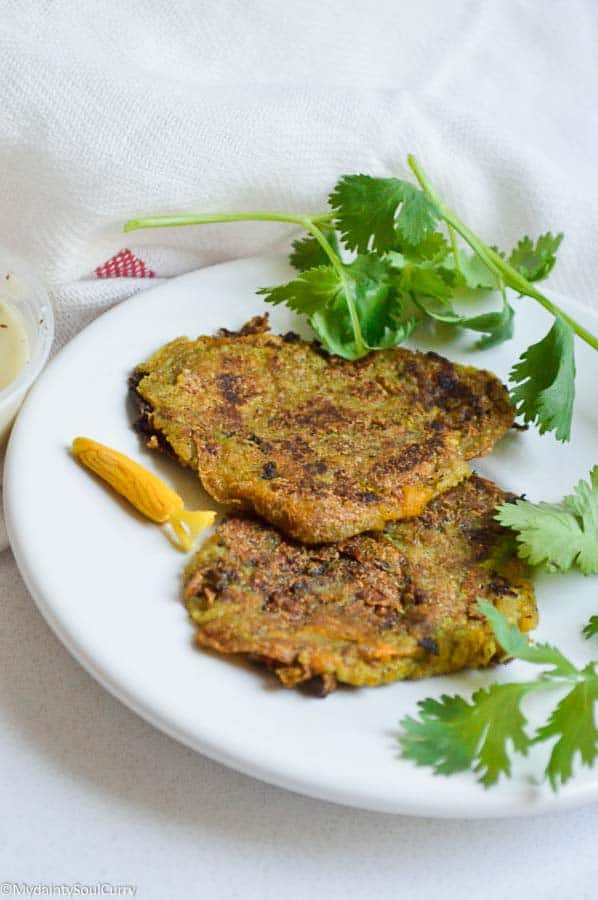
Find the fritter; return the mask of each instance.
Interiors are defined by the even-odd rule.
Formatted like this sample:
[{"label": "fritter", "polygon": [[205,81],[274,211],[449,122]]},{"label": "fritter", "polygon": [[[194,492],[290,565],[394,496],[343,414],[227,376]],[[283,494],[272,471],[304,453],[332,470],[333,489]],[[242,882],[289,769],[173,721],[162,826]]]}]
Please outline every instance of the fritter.
[{"label": "fritter", "polygon": [[494,375],[479,369],[457,365],[433,353],[420,353],[401,348],[377,352],[355,362],[330,355],[292,333],[278,337],[267,332],[267,318],[256,318],[237,334],[174,340],[137,368],[131,384],[143,405],[138,428],[149,436],[149,447],[171,449],[180,461],[196,470],[205,488],[216,500],[250,508],[294,538],[307,543],[334,541],[368,530],[381,530],[387,522],[419,514],[431,499],[469,475],[467,460],[487,453],[512,424],[514,413],[505,388]]},{"label": "fritter", "polygon": [[314,681],[325,694],[339,682],[367,686],[457,671],[467,667],[482,667],[505,657],[488,623],[475,606],[479,597],[486,598],[525,632],[538,624],[534,595],[510,533],[494,520],[495,506],[512,498],[491,482],[475,475],[431,502],[421,516],[388,525],[383,532],[362,534],[333,545],[305,546],[285,537],[279,531],[251,517],[235,515],[225,520],[199,551],[187,569],[184,594],[199,645],[225,654],[245,654],[267,664],[287,687]]}]

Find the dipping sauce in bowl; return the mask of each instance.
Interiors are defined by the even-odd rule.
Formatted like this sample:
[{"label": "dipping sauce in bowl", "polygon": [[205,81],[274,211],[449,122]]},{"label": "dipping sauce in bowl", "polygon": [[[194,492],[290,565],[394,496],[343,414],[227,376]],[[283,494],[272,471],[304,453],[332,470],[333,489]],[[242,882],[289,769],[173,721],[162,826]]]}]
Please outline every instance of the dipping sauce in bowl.
[{"label": "dipping sauce in bowl", "polygon": [[[15,269],[0,268],[0,460],[13,421],[28,390],[47,361],[54,334],[54,319],[50,301],[42,285],[24,265],[15,263]],[[0,265],[6,264],[7,260],[3,258],[4,254],[0,252]]]},{"label": "dipping sauce in bowl", "polygon": [[29,361],[30,355],[30,346],[24,322],[19,316],[17,312],[5,302],[0,301],[0,391],[13,381]]},{"label": "dipping sauce in bowl", "polygon": [[43,286],[26,265],[11,258],[0,248],[0,552],[8,543],[2,515],[2,475],[4,451],[13,421],[28,391],[48,359],[54,335],[54,318],[51,303]]}]

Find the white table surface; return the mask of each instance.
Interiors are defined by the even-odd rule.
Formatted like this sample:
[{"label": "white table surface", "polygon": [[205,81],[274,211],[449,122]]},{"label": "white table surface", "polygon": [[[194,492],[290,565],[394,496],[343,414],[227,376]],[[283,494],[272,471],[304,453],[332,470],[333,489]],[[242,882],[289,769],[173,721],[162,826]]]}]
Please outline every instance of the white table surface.
[{"label": "white table surface", "polygon": [[364,812],[296,796],[221,767],[159,733],[105,692],[68,654],[37,612],[8,551],[0,555],[0,656],[2,672],[0,683],[0,771],[3,813],[0,826],[0,883],[57,884],[134,884],[142,900],[186,897],[303,900],[307,898],[427,898],[440,892],[446,900],[469,895],[496,898],[592,900],[598,896],[598,805],[545,818],[483,821],[411,819]]}]

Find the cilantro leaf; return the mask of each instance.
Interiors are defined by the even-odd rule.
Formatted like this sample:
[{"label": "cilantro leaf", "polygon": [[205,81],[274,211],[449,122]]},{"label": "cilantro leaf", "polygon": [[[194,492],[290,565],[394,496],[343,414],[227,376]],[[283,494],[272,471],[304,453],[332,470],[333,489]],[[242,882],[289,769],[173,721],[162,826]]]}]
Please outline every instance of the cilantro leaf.
[{"label": "cilantro leaf", "polygon": [[428,317],[445,324],[458,326],[462,325],[464,321],[464,317],[455,310],[451,303],[433,298],[417,296],[413,298],[416,304]]},{"label": "cilantro leaf", "polygon": [[436,206],[424,193],[408,182],[394,178],[376,178],[362,174],[344,176],[339,180],[329,198],[329,203],[336,214],[336,224],[348,249],[363,253],[371,249],[380,252],[391,249],[401,240],[411,245],[418,245],[428,232],[433,231],[439,216]]},{"label": "cilantro leaf", "polygon": [[[377,347],[378,341],[384,337],[391,310],[390,281],[386,267],[376,256],[367,254],[359,257],[351,264],[344,267],[346,288],[349,292],[359,323],[364,344],[368,350]],[[320,309],[311,317],[310,322],[325,348],[347,358],[352,358],[356,352],[353,326],[349,309],[344,297],[340,293],[335,303]]]},{"label": "cilantro leaf", "polygon": [[517,533],[519,555],[534,565],[544,564],[550,571],[568,571],[575,563],[585,575],[598,574],[598,465],[591,470],[589,483],[580,481],[574,489],[574,494],[566,497],[561,504],[534,503],[524,500],[503,504],[497,508],[496,519],[504,526],[514,529]]},{"label": "cilantro leaf", "polygon": [[404,317],[401,300],[394,287],[391,277],[391,269],[386,261],[373,254],[362,254],[345,268],[351,285],[355,305],[365,343],[369,349],[383,349],[395,346],[406,338],[416,324],[414,319]]},{"label": "cilantro leaf", "polygon": [[438,220],[439,213],[435,206],[423,192],[407,182],[403,182],[403,189],[402,202],[397,221],[397,233],[400,239],[411,245],[418,244],[425,236],[427,232],[433,231]]},{"label": "cilantro leaf", "polygon": [[407,264],[399,273],[396,284],[400,291],[408,292],[441,299],[449,299],[453,293],[450,287],[442,277],[435,269],[417,265]]},{"label": "cilantro leaf", "polygon": [[[497,287],[497,279],[483,261],[478,255],[459,250],[457,256],[458,256],[458,269],[461,274],[464,285],[471,290],[495,290]],[[457,268],[455,265],[454,257],[452,254],[444,265],[450,265],[453,269]]]},{"label": "cilantro leaf", "polygon": [[572,328],[558,315],[551,329],[541,341],[530,346],[522,355],[510,374],[510,379],[515,385],[510,393],[518,414],[524,415],[524,422],[536,422],[541,433],[554,430],[557,440],[564,441],[569,440],[570,436],[575,388],[574,334]]},{"label": "cilantro leaf", "polygon": [[437,774],[447,775],[472,768],[481,775],[480,780],[486,787],[494,784],[502,773],[510,775],[511,767],[508,751],[510,744],[518,752],[525,754],[531,742],[525,730],[525,719],[520,709],[521,700],[531,688],[529,683],[492,684],[491,687],[474,693],[470,704],[463,697],[443,695],[440,700],[428,699],[418,702],[420,718],[405,717],[401,723],[403,732],[399,738],[403,757],[421,765],[431,766]]},{"label": "cilantro leaf", "polygon": [[309,321],[324,349],[331,353],[347,359],[358,358],[359,354],[356,344],[352,321],[346,301],[342,295],[338,294],[332,303],[315,311],[310,317]]},{"label": "cilantro leaf", "polygon": [[[498,344],[511,338],[513,334],[513,324],[514,312],[509,303],[505,302],[501,311],[488,313],[475,317],[466,317],[456,312],[450,303],[440,302],[440,303],[417,297],[415,301],[418,307],[429,317],[444,323],[480,332],[485,335],[475,343],[479,349],[485,349]],[[442,298],[440,291],[436,296]]]},{"label": "cilantro leaf", "polygon": [[567,571],[573,566],[580,551],[580,543],[584,538],[578,522],[572,514],[556,505],[543,502],[533,503],[523,500],[518,501],[500,506],[496,517],[501,524],[518,531],[517,539],[520,545],[518,554],[532,565],[546,564],[549,571]]},{"label": "cilantro leaf", "polygon": [[[598,675],[595,662],[580,670],[556,648],[547,644],[530,645],[527,637],[488,601],[478,599],[478,607],[490,622],[498,642],[509,655],[535,664],[551,666],[532,681],[494,684],[473,694],[470,702],[458,695],[419,701],[419,718],[407,717],[400,722],[403,729],[399,739],[403,757],[432,768],[435,773],[447,775],[468,769],[480,774],[480,781],[487,787],[495,783],[501,775],[511,775],[511,753],[516,752],[525,755],[531,746],[557,737],[544,772],[554,790],[571,778],[577,756],[587,766],[592,766],[598,756],[598,733],[595,716],[595,706],[598,701]],[[526,729],[526,719],[521,709],[521,702],[531,691],[552,686],[560,688],[568,685],[568,693],[554,708],[547,721],[531,738]]]},{"label": "cilantro leaf", "polygon": [[577,669],[558,649],[546,643],[530,644],[528,637],[520,631],[516,625],[509,623],[506,617],[489,602],[481,598],[478,601],[478,607],[490,622],[498,642],[508,656],[536,664],[552,665],[554,668],[551,674],[565,676],[577,674]]},{"label": "cilantro leaf", "polygon": [[275,287],[266,287],[256,290],[257,295],[264,295],[266,302],[278,305],[284,303],[293,310],[310,316],[318,310],[332,304],[341,289],[341,283],[338,273],[330,266],[318,266],[301,273],[296,279]]},{"label": "cilantro leaf", "polygon": [[589,477],[589,482],[582,479],[573,487],[574,493],[565,497],[563,501],[564,506],[572,513],[587,522],[587,526],[598,533],[598,464],[590,470]]},{"label": "cilantro leaf", "polygon": [[[350,316],[345,301],[339,297],[333,304],[324,309],[319,310],[310,318],[310,322],[323,347],[330,352],[348,359],[355,359],[360,355],[356,349]],[[373,337],[371,332],[366,332],[368,340],[372,342],[366,344],[368,350],[381,349],[387,349],[401,344],[411,333],[417,323],[415,319],[409,318],[402,319],[399,313],[394,313],[390,311],[384,321],[384,326],[379,328],[377,337]]]},{"label": "cilantro leaf", "polygon": [[537,731],[534,742],[540,742],[557,736],[558,740],[553,747],[546,770],[546,774],[554,791],[572,777],[575,758],[578,754],[584,766],[592,766],[598,755],[598,732],[595,719],[595,704],[598,700],[598,677],[591,662],[582,672],[584,679],[578,682],[560,702],[553,711],[546,724]]},{"label": "cilantro leaf", "polygon": [[[347,359],[356,359],[371,350],[393,347],[402,342],[415,327],[416,320],[405,315],[399,294],[394,290],[389,263],[374,254],[363,254],[347,265],[342,266],[341,273],[331,266],[320,266],[304,271],[291,281],[279,286],[259,289],[257,293],[265,296],[266,301],[275,305],[284,303],[292,309],[309,317],[309,321],[326,350]],[[350,304],[358,321],[362,346],[358,343]]]},{"label": "cilantro leaf", "polygon": [[598,636],[598,614],[590,618],[587,624],[583,629],[583,633],[587,640],[593,637]]},{"label": "cilantro leaf", "polygon": [[499,344],[512,338],[514,329],[513,323],[514,315],[514,310],[506,300],[501,311],[488,313],[473,317],[464,319],[461,324],[465,328],[484,333],[484,337],[479,340],[476,346],[480,349],[486,349]]},{"label": "cilantro leaf", "polygon": [[440,232],[431,231],[426,233],[419,243],[415,244],[411,244],[404,242],[401,247],[401,252],[404,257],[412,261],[422,261],[433,262],[437,264],[444,260],[450,252],[450,247],[444,235]]},{"label": "cilantro leaf", "polygon": [[560,233],[554,236],[549,232],[540,236],[534,244],[530,238],[526,236],[520,240],[508,259],[509,264],[514,268],[530,282],[541,280],[547,277],[554,267],[556,260],[556,253],[563,239],[564,234]]},{"label": "cilantro leaf", "polygon": [[[330,260],[319,242],[312,235],[306,235],[305,237],[295,240],[292,245],[292,251],[289,257],[289,261],[294,268],[301,272],[324,265],[329,265]],[[331,228],[323,228],[322,232],[334,251],[338,253],[338,243],[335,230]]]}]

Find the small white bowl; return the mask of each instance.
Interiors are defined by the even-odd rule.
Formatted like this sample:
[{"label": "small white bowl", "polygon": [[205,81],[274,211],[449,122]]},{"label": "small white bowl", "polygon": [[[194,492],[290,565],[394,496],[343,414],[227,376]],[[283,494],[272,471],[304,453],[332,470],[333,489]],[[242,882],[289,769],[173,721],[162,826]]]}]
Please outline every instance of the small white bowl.
[{"label": "small white bowl", "polygon": [[[5,446],[11,426],[27,392],[43,368],[48,358],[54,335],[54,317],[52,307],[47,293],[37,279],[25,270],[23,266],[6,271],[0,267],[0,299],[11,307],[23,322],[29,345],[29,359],[13,381],[0,390],[0,451]],[[6,284],[6,291],[1,290]]]},{"label": "small white bowl", "polygon": [[0,299],[14,310],[23,323],[29,344],[29,359],[13,381],[0,390],[0,552],[8,545],[2,514],[1,489],[4,451],[12,424],[28,391],[42,370],[49,356],[54,336],[54,314],[48,294],[39,281],[22,263],[16,263],[11,259],[9,264],[4,252],[0,252]]}]

